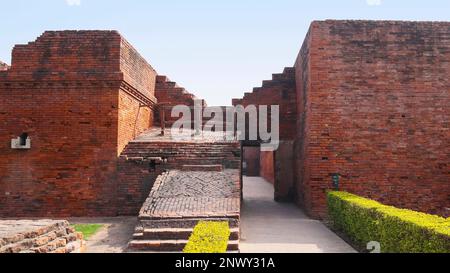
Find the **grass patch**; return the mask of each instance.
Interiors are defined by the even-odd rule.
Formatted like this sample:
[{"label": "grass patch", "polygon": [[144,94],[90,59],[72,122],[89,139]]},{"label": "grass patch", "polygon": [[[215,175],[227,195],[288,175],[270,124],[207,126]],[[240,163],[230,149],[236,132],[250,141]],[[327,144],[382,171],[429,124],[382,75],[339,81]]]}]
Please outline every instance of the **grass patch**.
[{"label": "grass patch", "polygon": [[100,224],[75,224],[73,226],[77,232],[79,232],[83,234],[84,240],[87,240],[96,233],[104,226]]},{"label": "grass patch", "polygon": [[183,252],[186,253],[226,253],[228,245],[229,238],[231,233],[228,222],[220,222],[204,221],[200,221],[195,228]]}]

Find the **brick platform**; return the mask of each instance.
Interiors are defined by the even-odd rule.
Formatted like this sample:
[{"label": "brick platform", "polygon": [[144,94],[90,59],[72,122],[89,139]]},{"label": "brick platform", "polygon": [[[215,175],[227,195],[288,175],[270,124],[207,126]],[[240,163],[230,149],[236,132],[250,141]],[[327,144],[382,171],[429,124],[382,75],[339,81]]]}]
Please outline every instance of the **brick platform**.
[{"label": "brick platform", "polygon": [[0,253],[79,253],[83,251],[84,245],[82,234],[78,233],[71,227],[67,221],[41,220],[2,220],[0,223]]},{"label": "brick platform", "polygon": [[239,237],[240,197],[239,170],[227,170],[220,172],[198,172],[173,170],[158,177],[148,198],[141,209],[139,217],[140,223],[137,227],[134,236],[134,240],[130,242],[129,247],[130,251],[182,251],[194,227],[200,220],[223,221],[228,221],[232,232],[229,244],[229,250],[237,250]]},{"label": "brick platform", "polygon": [[236,141],[225,141],[222,133],[214,133],[204,134],[203,137],[187,141],[181,141],[175,140],[171,137],[170,130],[162,137],[160,128],[152,128],[139,136],[128,144],[120,156],[118,164],[119,195],[120,197],[118,201],[122,205],[118,212],[122,215],[136,215],[147,197],[157,177],[168,170],[209,171],[217,171],[221,169],[240,169],[240,144]]}]

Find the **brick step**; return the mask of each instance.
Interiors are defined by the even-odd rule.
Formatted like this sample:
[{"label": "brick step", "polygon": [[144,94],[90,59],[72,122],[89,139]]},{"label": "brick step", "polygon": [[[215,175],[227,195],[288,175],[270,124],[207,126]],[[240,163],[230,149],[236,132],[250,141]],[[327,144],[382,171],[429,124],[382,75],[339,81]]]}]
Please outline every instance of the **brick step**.
[{"label": "brick step", "polygon": [[202,171],[215,172],[219,172],[223,171],[223,165],[183,165],[182,168],[183,171]]},{"label": "brick step", "polygon": [[[194,228],[160,228],[158,229],[146,229],[141,232],[140,233],[138,229],[136,234],[135,232],[132,239],[136,240],[188,240],[192,234]],[[231,234],[230,235],[230,240],[239,240],[239,228],[230,229]]]},{"label": "brick step", "polygon": [[162,152],[168,152],[173,153],[182,152],[186,152],[209,153],[228,153],[236,151],[240,151],[236,148],[232,147],[210,147],[209,149],[206,147],[179,147],[160,146],[144,146],[139,147],[132,144],[127,147],[126,151],[138,151],[147,150],[152,151],[154,150]]},{"label": "brick step", "polygon": [[199,221],[205,220],[210,221],[216,221],[220,222],[224,221],[228,221],[230,229],[237,228],[239,227],[239,219],[235,218],[201,218],[179,219],[153,219],[149,217],[145,216],[139,216],[140,223],[140,227],[136,229],[136,233],[142,232],[146,229],[155,229],[168,228],[183,229],[187,228],[192,229],[199,223]]},{"label": "brick step", "polygon": [[227,158],[237,157],[240,155],[234,155],[233,151],[221,152],[208,152],[184,150],[182,151],[169,151],[159,150],[147,151],[137,150],[133,151],[127,150],[126,153],[123,153],[124,156],[132,157],[139,156],[144,156],[149,155],[146,157],[152,157],[158,155],[162,156],[183,157],[194,157],[213,158],[222,157]]},{"label": "brick step", "polygon": [[170,156],[175,156],[180,155],[178,156],[189,155],[195,155],[196,157],[200,156],[209,157],[226,156],[230,156],[234,155],[233,151],[209,151],[187,150],[180,150],[174,151],[160,150],[156,150],[156,149],[152,151],[148,149],[150,151],[146,151],[143,149],[137,149],[135,150],[128,150],[123,154],[126,155],[146,155],[144,154],[154,155],[158,154]]},{"label": "brick step", "polygon": [[[128,250],[131,251],[183,251],[188,241],[186,240],[132,240],[128,245]],[[228,251],[239,251],[239,241],[229,241],[228,246]]]},{"label": "brick step", "polygon": [[205,152],[212,151],[218,152],[223,151],[227,151],[225,152],[237,150],[236,149],[237,147],[232,146],[228,146],[225,144],[222,146],[217,146],[211,145],[208,149],[208,145],[203,146],[197,145],[199,146],[192,146],[187,143],[184,147],[179,144],[174,145],[176,146],[162,145],[140,144],[140,145],[132,143],[131,142],[127,148],[127,150],[137,149],[135,150],[148,148],[151,149],[164,150],[164,148],[168,148],[172,147],[169,151],[187,150],[189,151],[194,150],[192,151],[199,150],[199,149]]}]

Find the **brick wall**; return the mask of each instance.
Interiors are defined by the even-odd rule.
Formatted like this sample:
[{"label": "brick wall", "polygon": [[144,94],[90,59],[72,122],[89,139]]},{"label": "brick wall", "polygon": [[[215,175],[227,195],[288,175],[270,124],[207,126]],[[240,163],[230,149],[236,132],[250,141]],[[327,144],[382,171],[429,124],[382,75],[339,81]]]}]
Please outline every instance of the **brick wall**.
[{"label": "brick wall", "polygon": [[295,68],[285,68],[282,74],[273,74],[272,80],[263,81],[262,87],[254,88],[252,93],[246,93],[242,99],[233,99],[233,106],[240,105],[246,107],[249,105],[265,105],[269,106],[274,105],[279,105],[280,109],[280,139],[285,140],[290,140],[295,139],[296,133],[296,127],[295,125],[297,116],[296,101],[295,76]]},{"label": "brick wall", "polygon": [[[190,107],[194,107],[196,100],[199,100],[195,95],[189,92],[184,88],[179,86],[176,82],[172,81],[166,76],[158,75],[156,81],[156,86],[155,95],[158,100],[159,109],[156,114],[155,122],[155,126],[161,126],[161,115],[164,114],[164,119],[168,130],[172,124],[180,118],[178,117],[171,118],[173,107],[180,105],[184,105]],[[203,100],[201,100],[201,105],[206,108],[206,102]],[[192,112],[191,120],[194,121],[193,110]]]},{"label": "brick wall", "polygon": [[450,160],[449,129],[450,81],[448,76],[450,72],[450,23],[369,21],[326,21],[313,23],[296,64],[299,121],[297,160],[299,200],[311,215],[318,217],[324,216],[326,212],[325,191],[331,188],[331,175],[338,172],[341,176],[340,189],[378,200],[386,204],[435,214],[448,215],[444,208],[450,206],[450,176],[448,169]]},{"label": "brick wall", "polygon": [[274,184],[275,192],[275,199],[279,201],[292,201],[295,175],[293,160],[294,160],[293,148],[297,133],[297,97],[295,75],[295,68],[286,67],[282,73],[272,75],[272,80],[263,81],[262,87],[254,88],[253,93],[246,93],[242,99],[233,99],[233,105],[241,105],[245,107],[252,105],[258,106],[263,105],[278,105],[280,108],[280,145],[278,150],[274,153],[261,153],[261,157],[259,163],[261,170],[260,175]]},{"label": "brick wall", "polygon": [[260,176],[260,147],[244,147],[243,150],[243,162],[245,162],[246,163],[245,174],[247,176],[255,177]]},{"label": "brick wall", "polygon": [[275,161],[274,156],[274,152],[262,152],[261,150],[260,157],[260,175],[269,182],[273,184],[275,183],[275,165],[274,167]]},{"label": "brick wall", "polygon": [[[123,38],[117,32],[105,31],[65,31],[61,32],[46,32],[34,42],[14,47],[11,70],[0,72],[0,154],[0,217],[116,216],[120,198],[117,186],[117,163],[118,155],[128,141],[152,123],[151,111],[142,105],[151,105],[154,87],[150,87],[156,76],[154,70],[138,57]],[[30,135],[31,150],[13,150],[10,146],[11,140],[26,132]],[[140,71],[131,73],[126,70]]]},{"label": "brick wall", "polygon": [[126,92],[120,89],[119,95],[118,118],[118,151],[117,155],[120,155],[125,147],[130,141],[134,139],[148,128],[152,127],[154,118],[154,111],[155,107],[149,107],[142,104],[142,103]]}]

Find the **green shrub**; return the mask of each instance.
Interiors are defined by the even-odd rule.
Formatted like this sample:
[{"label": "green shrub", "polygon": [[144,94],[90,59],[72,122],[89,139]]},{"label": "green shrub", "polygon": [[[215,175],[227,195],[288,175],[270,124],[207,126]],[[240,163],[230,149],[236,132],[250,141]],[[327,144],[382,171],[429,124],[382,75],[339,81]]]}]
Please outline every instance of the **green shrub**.
[{"label": "green shrub", "polygon": [[228,222],[220,222],[200,221],[195,228],[183,252],[186,253],[224,253],[227,251],[228,243],[230,235],[230,231]]},{"label": "green shrub", "polygon": [[446,219],[441,217],[413,211],[384,205],[375,201],[364,198],[345,192],[329,192],[327,197],[328,201],[328,207],[330,219],[336,229],[346,234],[358,247],[365,248],[368,242],[375,241],[381,243],[381,251],[387,253],[450,253],[450,218]]}]

